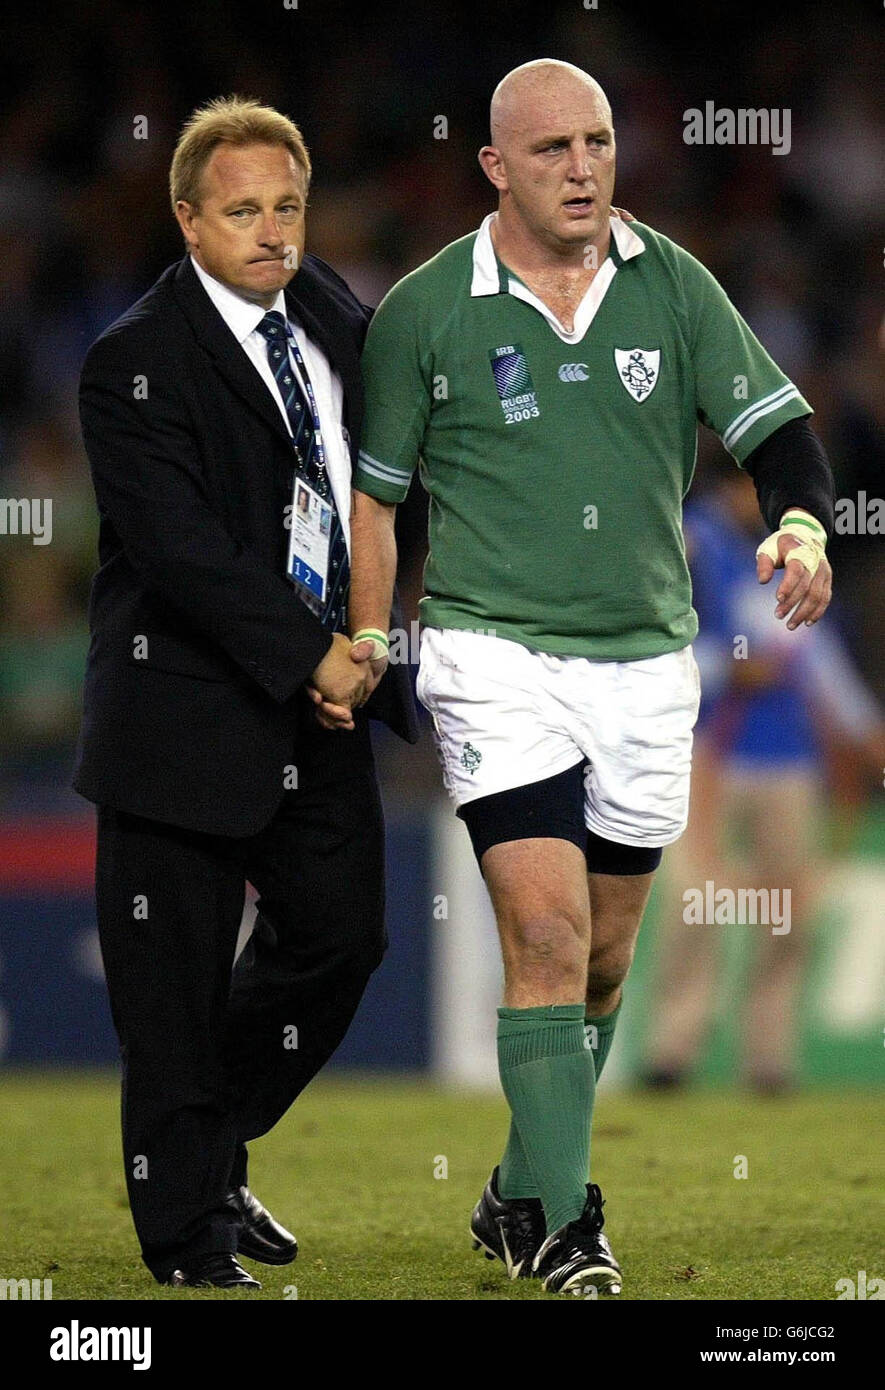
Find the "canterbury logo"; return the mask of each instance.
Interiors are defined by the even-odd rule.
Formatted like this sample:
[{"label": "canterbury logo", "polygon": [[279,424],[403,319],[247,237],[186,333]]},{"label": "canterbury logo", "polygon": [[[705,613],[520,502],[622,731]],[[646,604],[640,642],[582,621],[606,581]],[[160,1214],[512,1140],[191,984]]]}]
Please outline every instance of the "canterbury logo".
[{"label": "canterbury logo", "polygon": [[568,363],[560,366],[558,370],[558,378],[564,382],[585,381],[589,379],[588,364],[582,363]]}]

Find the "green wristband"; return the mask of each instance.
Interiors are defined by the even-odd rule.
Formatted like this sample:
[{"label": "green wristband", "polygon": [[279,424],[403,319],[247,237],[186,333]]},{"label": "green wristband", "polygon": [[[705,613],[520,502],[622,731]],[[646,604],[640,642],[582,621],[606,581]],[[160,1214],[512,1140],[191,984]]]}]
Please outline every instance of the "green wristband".
[{"label": "green wristband", "polygon": [[362,629],[351,638],[352,646],[360,641],[368,639],[382,643],[386,651],[389,650],[389,636],[379,629]]},{"label": "green wristband", "polygon": [[781,519],[780,526],[782,529],[788,523],[804,525],[825,541],[826,537],[826,530],[821,524],[806,517],[785,513]]}]

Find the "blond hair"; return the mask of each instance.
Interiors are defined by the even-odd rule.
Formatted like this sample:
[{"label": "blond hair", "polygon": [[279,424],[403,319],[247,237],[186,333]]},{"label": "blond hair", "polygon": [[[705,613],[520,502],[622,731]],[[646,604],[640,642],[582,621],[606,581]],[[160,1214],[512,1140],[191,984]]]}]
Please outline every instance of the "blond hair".
[{"label": "blond hair", "polygon": [[207,162],[218,145],[223,143],[238,146],[260,143],[285,146],[304,172],[306,185],[311,177],[311,162],[299,128],[286,116],[254,99],[232,96],[214,99],[191,114],[183,128],[174,152],[170,170],[170,190],[173,212],[180,200],[199,208],[202,176]]}]

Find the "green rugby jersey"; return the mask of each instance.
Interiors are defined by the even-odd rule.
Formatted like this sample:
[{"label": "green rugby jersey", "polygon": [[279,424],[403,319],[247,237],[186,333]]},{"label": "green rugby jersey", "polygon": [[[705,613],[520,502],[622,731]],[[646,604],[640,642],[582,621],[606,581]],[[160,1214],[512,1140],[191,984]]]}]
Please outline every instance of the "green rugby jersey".
[{"label": "green rugby jersey", "polygon": [[787,420],[809,414],[812,409],[764,350],[711,274],[689,253],[645,225],[612,218],[611,250],[579,308],[573,334],[565,334],[550,311],[495,257],[488,217],[478,231],[451,244],[392,288],[371,321],[362,362],[366,389],[366,417],[354,487],[388,503],[402,502],[417,464],[429,496],[429,549],[420,619],[430,626],[489,630],[543,653],[631,661],[682,648],[698,633],[682,534],[682,502],[695,468],[698,418],[714,430],[738,463]]}]

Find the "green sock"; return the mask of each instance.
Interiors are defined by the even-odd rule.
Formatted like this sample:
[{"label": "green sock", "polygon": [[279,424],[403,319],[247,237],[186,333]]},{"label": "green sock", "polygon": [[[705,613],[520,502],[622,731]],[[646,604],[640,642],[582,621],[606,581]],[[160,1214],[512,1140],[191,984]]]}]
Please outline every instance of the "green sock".
[{"label": "green sock", "polygon": [[514,1119],[511,1117],[510,1128],[506,1147],[499,1166],[498,1183],[498,1194],[505,1200],[512,1200],[539,1197],[538,1187],[533,1175]]},{"label": "green sock", "polygon": [[[498,1009],[498,1058],[502,1086],[509,1104],[525,1162],[521,1173],[530,1172],[543,1205],[548,1233],[579,1217],[586,1203],[590,1129],[595,1083],[593,1059],[585,1037],[583,1004]],[[516,1195],[507,1183],[520,1180],[506,1165],[502,1181],[499,1174],[499,1189],[503,1198]]]},{"label": "green sock", "polygon": [[[515,1122],[512,1118],[507,1143],[499,1168],[498,1187],[499,1195],[506,1200],[537,1198],[539,1193]],[[595,1070],[595,1080],[599,1080],[610,1049],[623,998],[609,1015],[595,1017],[585,1016],[585,1031],[593,1053]],[[595,1034],[590,1032],[591,1027],[596,1030]]]},{"label": "green sock", "polygon": [[593,1053],[595,1066],[595,1077],[598,1082],[610,1050],[618,1017],[623,1001],[623,997],[614,1010],[607,1015],[594,1017],[590,1016],[585,1017],[585,1031]]}]

